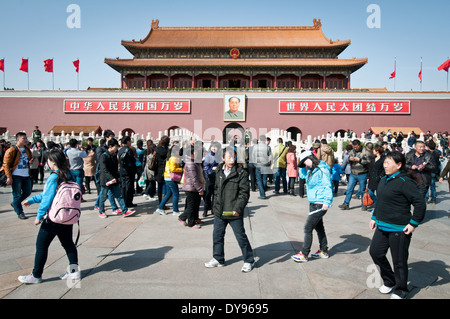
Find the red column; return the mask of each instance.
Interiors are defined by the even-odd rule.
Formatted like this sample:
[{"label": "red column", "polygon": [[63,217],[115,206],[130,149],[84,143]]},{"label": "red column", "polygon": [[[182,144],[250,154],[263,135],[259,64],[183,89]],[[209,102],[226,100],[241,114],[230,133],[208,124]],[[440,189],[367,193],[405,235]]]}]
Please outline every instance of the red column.
[{"label": "red column", "polygon": [[253,88],[253,76],[254,75],[250,74],[250,81],[249,88]]},{"label": "red column", "polygon": [[144,88],[146,89],[148,85],[147,84],[148,79],[147,74],[146,72],[145,75]]},{"label": "red column", "polygon": [[348,74],[347,83],[347,89],[350,89],[350,73]]},{"label": "red column", "polygon": [[192,88],[195,88],[195,74],[193,74],[192,77]]},{"label": "red column", "polygon": [[168,78],[168,86],[169,90],[172,86],[171,85],[171,80],[172,82],[171,77],[171,76],[169,73]]},{"label": "red column", "polygon": [[216,88],[219,88],[219,75],[217,72],[216,77]]},{"label": "red column", "polygon": [[326,87],[326,76],[324,73],[323,77],[323,81],[322,79],[323,83],[322,84],[322,88],[325,89]]},{"label": "red column", "polygon": [[298,79],[298,88],[301,89],[301,78],[302,78],[301,74],[299,74]]},{"label": "red column", "polygon": [[276,90],[277,86],[277,74],[275,74],[274,83],[274,87]]}]

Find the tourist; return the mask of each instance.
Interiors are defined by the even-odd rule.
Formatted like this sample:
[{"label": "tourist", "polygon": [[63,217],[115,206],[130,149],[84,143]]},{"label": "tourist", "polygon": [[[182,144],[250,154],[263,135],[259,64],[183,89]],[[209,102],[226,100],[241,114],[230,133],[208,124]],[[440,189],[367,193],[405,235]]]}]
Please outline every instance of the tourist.
[{"label": "tourist", "polygon": [[248,166],[250,179],[251,189],[252,192],[256,192],[257,181],[256,178],[256,168],[255,163],[253,163],[252,155],[254,147],[258,144],[258,143],[257,139],[253,139],[251,142],[251,144],[248,149],[249,155],[249,162]]},{"label": "tourist", "polygon": [[205,181],[203,177],[203,171],[201,166],[202,150],[202,142],[197,142],[192,146],[188,146],[184,151],[185,156],[184,177],[184,182],[183,189],[186,195],[185,210],[178,218],[184,225],[194,229],[198,229],[201,228],[199,218],[199,210],[201,198],[204,194],[205,186]]},{"label": "tourist", "polygon": [[261,135],[259,143],[254,147],[251,155],[252,161],[255,165],[256,168],[255,173],[260,195],[258,198],[261,199],[266,199],[267,181],[267,175],[272,172],[271,166],[272,162],[272,155],[271,148],[265,143],[266,139],[265,135]]},{"label": "tourist", "polygon": [[93,181],[95,174],[96,166],[95,153],[91,145],[93,144],[87,144],[85,147],[85,151],[87,156],[83,158],[84,163],[83,170],[84,168],[85,184],[86,192],[91,195],[91,189],[90,184],[92,179]]},{"label": "tourist", "polygon": [[174,198],[172,199],[173,207],[172,205],[173,210],[172,215],[178,216],[180,215],[179,206],[179,189],[178,185],[180,180],[176,181],[171,178],[173,173],[182,175],[183,169],[180,165],[181,160],[180,157],[180,148],[178,144],[174,144],[169,150],[167,154],[167,158],[165,160],[165,170],[163,175],[165,186],[165,194],[156,211],[158,213],[161,215],[166,215],[164,208],[169,199]]},{"label": "tourist", "polygon": [[328,164],[323,161],[318,160],[311,151],[306,151],[301,154],[299,164],[300,170],[300,175],[306,180],[307,196],[309,203],[309,212],[304,228],[304,237],[303,246],[300,252],[290,257],[297,262],[307,262],[309,254],[311,249],[313,237],[313,229],[317,232],[319,240],[319,250],[315,253],[311,254],[311,258],[328,258],[328,247],[327,238],[323,222],[323,218],[327,211],[333,200],[333,190],[331,180],[331,173]]},{"label": "tourist", "polygon": [[273,168],[274,172],[275,186],[274,193],[279,195],[280,191],[280,178],[283,188],[283,193],[286,194],[288,193],[286,174],[286,155],[288,151],[288,146],[283,145],[283,141],[282,137],[277,139],[278,144],[274,147],[273,156]]},{"label": "tourist", "polygon": [[346,178],[346,180],[347,184],[348,184],[351,172],[351,165],[348,159],[349,157],[350,152],[353,148],[353,147],[352,143],[348,143],[346,146],[342,155],[342,161],[341,166],[344,171]]},{"label": "tourist", "polygon": [[[96,170],[94,177],[95,182],[98,196],[96,201],[94,205],[94,209],[99,210],[99,204],[101,188],[99,168],[100,158],[108,149],[107,142],[115,137],[114,131],[108,129],[104,131],[103,136],[104,138],[100,140],[99,147],[95,148]],[[111,191],[108,190],[107,194],[113,213],[117,213],[121,211],[120,210]]]},{"label": "tourist", "polygon": [[[351,167],[351,172],[345,198],[344,203],[338,206],[343,210],[348,210],[350,201],[355,187],[358,182],[359,184],[359,191],[357,192],[364,192],[365,188],[366,188],[367,176],[370,160],[370,156],[368,151],[364,148],[359,140],[355,139],[352,142],[353,149],[349,153],[349,160]],[[362,210],[366,212],[367,207],[362,205]],[[361,194],[361,203],[362,201],[362,193]]]},{"label": "tourist", "polygon": [[[37,172],[39,176],[39,184],[43,185],[44,177],[44,168],[46,163],[47,155],[47,150],[43,141],[39,139],[40,140],[37,140],[32,150],[33,152],[37,152],[38,154],[37,158],[35,159],[37,167]],[[35,181],[38,182],[38,176],[36,176]]]},{"label": "tourist", "polygon": [[40,130],[39,131],[39,126],[35,126],[35,129],[32,134],[33,145],[34,145],[38,142],[37,141],[41,140],[42,136],[42,134]]},{"label": "tourist", "polygon": [[22,205],[27,207],[36,203],[40,203],[34,223],[36,226],[41,225],[38,234],[36,242],[36,252],[34,262],[34,267],[30,275],[23,276],[19,276],[18,280],[23,283],[30,284],[42,283],[42,276],[47,259],[49,246],[55,237],[58,237],[67,255],[69,262],[70,271],[59,277],[65,279],[79,280],[81,275],[78,266],[78,255],[77,248],[72,237],[73,225],[58,224],[45,217],[52,204],[54,198],[59,184],[63,182],[70,182],[72,179],[66,158],[62,151],[58,150],[51,150],[48,154],[48,166],[52,172],[46,181],[43,193],[34,196],[22,202]]},{"label": "tourist", "polygon": [[32,188],[33,190],[33,185],[38,183],[39,173],[38,164],[39,166],[39,158],[41,154],[36,148],[37,147],[31,147],[31,142],[27,142],[27,148],[31,150],[33,160],[31,164],[30,165],[30,175]]},{"label": "tourist", "polygon": [[144,198],[148,200],[153,201],[158,200],[155,198],[156,190],[156,172],[153,168],[153,163],[156,162],[156,154],[155,150],[156,146],[151,140],[147,141],[146,157],[143,173],[144,178],[146,185],[145,189],[143,193]]},{"label": "tourist", "polygon": [[134,192],[135,194],[134,185],[136,173],[136,158],[131,147],[131,138],[128,136],[126,136],[121,139],[122,146],[118,152],[119,164],[120,182],[120,186],[125,203],[128,208],[137,206],[133,202]]},{"label": "tourist", "polygon": [[[405,171],[405,156],[398,152],[391,152],[384,160],[383,164],[386,175],[381,178],[377,190],[377,203],[369,225],[371,230],[375,230],[370,247],[369,252],[374,262],[379,268],[383,284],[378,291],[386,294],[392,292],[391,299],[400,299],[405,297],[408,292],[407,284],[408,280],[408,252],[412,234],[425,216],[426,206],[425,201],[416,184]],[[391,251],[393,270],[386,256],[388,249]],[[411,204],[415,208],[411,215]]]},{"label": "tourist", "polygon": [[143,169],[145,164],[145,157],[146,151],[143,147],[143,140],[138,140],[136,143],[137,148],[136,149],[136,184],[135,186],[136,194],[140,194],[143,192],[143,188],[139,185],[140,180],[143,173]]},{"label": "tourist", "polygon": [[33,162],[32,152],[26,147],[28,142],[27,135],[23,132],[16,133],[16,145],[7,149],[5,154],[2,166],[2,170],[4,171],[7,178],[6,185],[12,185],[12,192],[13,200],[11,204],[19,219],[26,219],[21,202],[31,194],[32,188],[30,174],[30,166]]},{"label": "tourist", "polygon": [[373,156],[371,159],[371,163],[369,167],[368,178],[368,191],[369,195],[373,201],[373,206],[375,207],[377,199],[376,195],[376,191],[378,184],[380,180],[385,174],[383,164],[385,156],[383,152],[383,147],[380,145],[375,145],[373,151]]},{"label": "tourist", "polygon": [[119,146],[118,141],[114,138],[112,138],[107,142],[108,150],[101,155],[98,167],[99,167],[101,191],[99,197],[99,218],[107,218],[104,205],[108,191],[110,191],[113,198],[117,199],[121,210],[117,209],[113,210],[113,215],[123,214],[124,218],[135,214],[135,211],[130,211],[126,205],[119,186],[120,180],[120,174],[118,170],[119,165],[118,162],[117,153]]},{"label": "tourist", "polygon": [[[439,178],[439,182],[442,183],[447,174],[449,174],[450,170],[450,160],[449,160],[444,168],[441,173]],[[448,178],[448,182],[449,190],[450,192],[450,178]]]},{"label": "tourist", "polygon": [[343,173],[344,175],[344,171],[339,163],[337,159],[335,159],[335,162],[332,168],[331,172],[333,187],[333,195],[336,196],[337,196],[338,192],[339,184],[341,180],[342,176]]},{"label": "tourist", "polygon": [[156,172],[156,181],[158,186],[157,190],[158,198],[159,203],[161,203],[163,197],[163,193],[165,193],[165,182],[164,177],[165,167],[165,163],[168,155],[170,139],[168,136],[162,136],[155,150],[156,154],[156,158],[158,165]]},{"label": "tourist", "polygon": [[286,155],[286,159],[287,167],[286,167],[289,180],[289,187],[288,191],[291,196],[296,196],[294,190],[295,182],[299,175],[297,163],[296,151],[296,147],[292,142],[288,142],[289,144],[288,151]]},{"label": "tourist", "polygon": [[431,198],[429,202],[431,204],[436,204],[436,199],[437,195],[436,188],[436,180],[438,179],[440,172],[440,159],[442,156],[442,154],[440,150],[436,149],[436,144],[433,140],[429,140],[426,144],[426,149],[430,154],[434,164],[435,168],[431,173],[430,187],[425,196],[425,199],[428,203],[429,193],[431,193]]},{"label": "tourist", "polygon": [[[80,189],[83,189],[84,171],[84,159],[87,155],[85,151],[81,149],[81,145],[76,139],[72,139],[68,142],[70,147],[66,150],[66,157],[68,158],[70,166],[70,172],[72,177],[76,182],[79,185]],[[82,199],[82,203],[86,200]]]},{"label": "tourist", "polygon": [[320,142],[320,146],[317,150],[317,154],[316,157],[320,160],[321,160],[325,162],[329,165],[331,171],[335,163],[335,161],[334,150],[327,144],[327,140],[323,138]]},{"label": "tourist", "polygon": [[213,257],[210,261],[205,263],[205,267],[209,268],[222,267],[225,265],[225,235],[226,227],[230,225],[242,252],[244,263],[241,272],[249,272],[253,269],[255,261],[252,247],[245,232],[244,223],[244,212],[250,196],[248,173],[241,167],[235,165],[235,153],[233,148],[228,147],[223,152],[223,163],[220,164],[217,170],[213,209],[214,217],[213,240]]},{"label": "tourist", "polygon": [[407,143],[410,148],[413,148],[415,144],[417,139],[415,133],[413,132],[411,132],[407,140]]},{"label": "tourist", "polygon": [[210,148],[204,159],[203,164],[204,179],[206,184],[204,198],[204,208],[203,217],[207,217],[208,210],[212,210],[213,197],[215,181],[216,174],[216,170],[219,162],[220,162],[220,158],[217,153],[220,148],[220,144],[217,142],[211,142]]},{"label": "tourist", "polygon": [[414,145],[413,149],[408,152],[405,156],[406,160],[405,168],[418,185],[419,189],[423,195],[424,199],[431,183],[431,173],[435,171],[436,169],[434,162],[434,160],[429,152],[425,150],[425,144],[423,141],[417,140]]}]

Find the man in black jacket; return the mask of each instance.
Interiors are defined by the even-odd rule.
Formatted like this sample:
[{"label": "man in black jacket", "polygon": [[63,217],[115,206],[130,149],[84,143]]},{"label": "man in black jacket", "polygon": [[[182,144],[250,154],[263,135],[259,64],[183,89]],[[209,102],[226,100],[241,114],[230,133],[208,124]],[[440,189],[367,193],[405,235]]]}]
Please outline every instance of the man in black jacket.
[{"label": "man in black jacket", "polygon": [[212,210],[214,214],[213,247],[213,259],[205,264],[206,268],[220,267],[224,266],[225,259],[224,252],[224,239],[226,226],[230,224],[243,254],[244,264],[242,268],[242,272],[250,272],[254,265],[254,254],[244,228],[244,212],[250,196],[250,190],[248,174],[244,168],[236,165],[235,160],[236,153],[233,148],[226,148],[223,153],[223,157],[224,163],[220,164],[216,172],[216,178],[214,192],[214,202]]},{"label": "man in black jacket", "polygon": [[136,164],[136,159],[130,147],[131,145],[131,140],[129,136],[124,136],[121,140],[122,147],[120,149],[118,153],[120,170],[121,186],[122,195],[128,208],[136,206],[133,202],[135,177],[137,171]]},{"label": "man in black jacket", "polygon": [[118,143],[116,139],[113,138],[108,141],[108,150],[101,155],[99,161],[99,169],[101,190],[99,196],[99,218],[106,218],[104,203],[106,199],[107,192],[111,190],[112,195],[117,199],[120,206],[121,211],[115,211],[112,213],[116,214],[123,213],[124,218],[125,217],[133,215],[136,211],[129,211],[127,206],[122,196],[119,185],[120,179],[120,175],[118,171],[118,162],[117,157]]},{"label": "man in black jacket", "polygon": [[432,157],[430,152],[426,151],[425,147],[425,143],[422,141],[416,141],[414,145],[414,149],[410,151],[406,154],[406,163],[405,167],[409,174],[411,175],[418,185],[420,192],[423,194],[424,198],[428,191],[429,187],[431,183],[431,173],[435,171],[436,168]]}]

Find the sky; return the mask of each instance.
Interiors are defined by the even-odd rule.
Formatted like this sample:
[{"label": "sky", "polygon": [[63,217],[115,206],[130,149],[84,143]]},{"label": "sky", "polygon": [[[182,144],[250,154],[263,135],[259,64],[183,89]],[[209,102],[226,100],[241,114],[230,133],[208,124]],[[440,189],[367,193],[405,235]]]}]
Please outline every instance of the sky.
[{"label": "sky", "polygon": [[[392,91],[446,91],[447,72],[436,69],[450,57],[449,25],[450,0],[444,0],[339,0],[284,0],[280,1],[266,0],[188,1],[120,0],[0,0],[0,59],[5,58],[5,73],[0,75],[0,86],[3,87],[2,75],[7,89],[28,90],[27,74],[19,70],[22,58],[29,58],[29,90],[51,90],[54,82],[55,90],[77,90],[77,76],[72,61],[80,59],[79,90],[90,88],[120,88],[120,74],[104,63],[104,58],[132,58],[131,54],[121,45],[121,40],[144,39],[149,32],[152,19],[159,19],[159,26],[312,26],[314,18],[321,19],[323,33],[330,39],[351,40],[351,45],[338,56],[343,59],[368,58],[368,63],[352,75],[351,88],[386,88]],[[54,74],[45,72],[43,60],[54,58]],[[388,79],[394,69],[394,59],[396,59],[396,79]],[[422,58],[423,64],[421,87],[418,76]],[[76,5],[77,10],[71,9]]]}]

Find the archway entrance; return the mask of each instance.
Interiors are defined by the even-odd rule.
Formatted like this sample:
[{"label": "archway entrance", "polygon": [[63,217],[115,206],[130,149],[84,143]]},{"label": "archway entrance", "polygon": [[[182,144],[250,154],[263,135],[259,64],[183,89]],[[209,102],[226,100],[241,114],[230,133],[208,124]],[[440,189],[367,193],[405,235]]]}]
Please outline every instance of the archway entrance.
[{"label": "archway entrance", "polygon": [[299,128],[295,127],[289,127],[286,131],[291,133],[291,138],[293,141],[297,141],[297,134],[301,134],[301,130]]},{"label": "archway entrance", "polygon": [[122,136],[127,136],[131,137],[135,132],[133,129],[129,128],[126,128],[121,131]]},{"label": "archway entrance", "polygon": [[223,130],[223,144],[227,144],[232,140],[236,138],[239,142],[243,139],[244,135],[244,128],[239,124],[235,122],[232,122],[227,125]]}]

